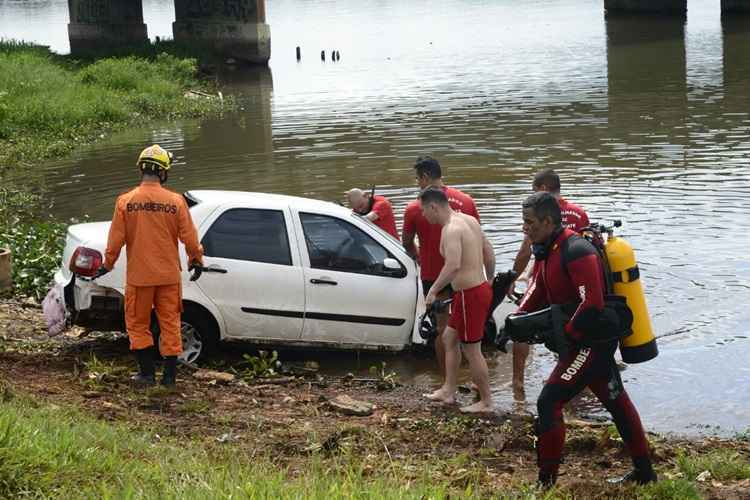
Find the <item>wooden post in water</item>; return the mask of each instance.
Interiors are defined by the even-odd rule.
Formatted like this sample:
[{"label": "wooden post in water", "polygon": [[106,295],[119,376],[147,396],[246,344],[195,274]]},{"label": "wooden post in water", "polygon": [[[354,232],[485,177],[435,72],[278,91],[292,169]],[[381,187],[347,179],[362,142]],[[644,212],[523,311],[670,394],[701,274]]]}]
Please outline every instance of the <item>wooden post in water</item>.
[{"label": "wooden post in water", "polygon": [[11,250],[4,248],[0,248],[0,293],[10,290],[12,287],[12,273]]},{"label": "wooden post in water", "polygon": [[296,49],[296,60],[299,61],[301,60],[301,50],[300,46],[297,46]]}]

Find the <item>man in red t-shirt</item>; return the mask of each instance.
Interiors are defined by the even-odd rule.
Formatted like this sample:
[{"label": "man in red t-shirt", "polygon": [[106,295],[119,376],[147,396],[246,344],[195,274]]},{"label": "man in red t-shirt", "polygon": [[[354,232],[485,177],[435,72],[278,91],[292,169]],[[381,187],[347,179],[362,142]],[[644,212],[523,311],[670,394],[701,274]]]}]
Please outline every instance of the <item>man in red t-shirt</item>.
[{"label": "man in red t-shirt", "polygon": [[357,188],[353,188],[346,192],[349,204],[353,211],[366,218],[398,240],[400,240],[391,203],[387,198],[373,193],[367,193]]},{"label": "man in red t-shirt", "polygon": [[[578,232],[589,225],[589,220],[585,211],[580,207],[568,201],[561,196],[560,191],[561,186],[559,175],[552,169],[547,168],[540,171],[535,174],[532,185],[533,192],[548,192],[555,197],[561,210],[562,222],[563,227]],[[513,343],[513,389],[516,399],[524,399],[524,373],[526,361],[530,350],[529,344],[521,343]],[[514,270],[520,275],[527,267],[531,254],[531,242],[528,236],[525,236],[514,262]],[[515,287],[511,285],[507,295],[512,296]]]},{"label": "man in red t-shirt", "polygon": [[[431,287],[443,268],[444,260],[440,253],[440,243],[442,227],[438,224],[431,224],[423,215],[420,200],[415,200],[406,207],[402,232],[404,247],[413,257],[417,258],[420,265],[420,275],[425,296],[429,293]],[[474,217],[479,221],[479,216],[473,198],[459,190],[445,186],[442,180],[442,171],[439,162],[430,156],[418,158],[414,166],[417,183],[422,191],[430,186],[444,190],[452,209]],[[447,326],[448,310],[437,314],[437,327],[438,335],[435,341],[436,357],[441,374],[445,374],[445,351],[441,335]],[[436,291],[438,301],[451,296],[450,286],[446,286],[444,290]],[[486,262],[484,267],[494,269],[494,254],[490,252],[493,263]],[[414,243],[417,236],[419,244]]]}]

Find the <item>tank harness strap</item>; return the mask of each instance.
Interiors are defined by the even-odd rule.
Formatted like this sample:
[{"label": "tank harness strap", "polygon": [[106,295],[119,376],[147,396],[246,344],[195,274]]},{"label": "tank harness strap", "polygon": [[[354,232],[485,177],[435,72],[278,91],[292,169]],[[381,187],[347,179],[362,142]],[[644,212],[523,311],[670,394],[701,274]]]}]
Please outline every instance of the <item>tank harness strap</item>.
[{"label": "tank harness strap", "polygon": [[[639,267],[636,265],[632,267],[623,271],[613,272],[611,274],[612,281],[615,283],[629,283],[635,281],[639,279],[640,275]],[[624,278],[627,274],[627,279]]]}]

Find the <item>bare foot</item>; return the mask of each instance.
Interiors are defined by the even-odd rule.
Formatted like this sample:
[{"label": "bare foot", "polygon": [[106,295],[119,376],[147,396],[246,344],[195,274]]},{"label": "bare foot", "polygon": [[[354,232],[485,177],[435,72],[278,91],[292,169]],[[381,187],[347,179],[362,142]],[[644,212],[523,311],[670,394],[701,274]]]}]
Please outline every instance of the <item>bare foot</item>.
[{"label": "bare foot", "polygon": [[459,408],[462,413],[486,413],[494,411],[494,408],[492,404],[487,404],[481,401],[468,406],[463,407]]},{"label": "bare foot", "polygon": [[427,393],[423,394],[423,396],[433,401],[440,402],[446,404],[455,404],[455,396],[447,391],[441,388],[431,393]]}]

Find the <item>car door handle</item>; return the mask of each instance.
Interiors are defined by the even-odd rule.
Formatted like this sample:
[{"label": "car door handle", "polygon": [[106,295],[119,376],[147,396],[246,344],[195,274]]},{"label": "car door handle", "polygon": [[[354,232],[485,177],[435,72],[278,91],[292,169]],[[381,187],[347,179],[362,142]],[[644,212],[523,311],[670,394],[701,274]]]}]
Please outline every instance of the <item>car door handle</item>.
[{"label": "car door handle", "polygon": [[204,272],[210,272],[224,274],[228,273],[227,269],[218,266],[214,264],[215,265],[211,265],[202,268],[203,273]]},{"label": "car door handle", "polygon": [[312,278],[314,279],[310,279],[310,283],[315,284],[335,285],[339,284],[337,282],[332,280],[326,279],[318,279]]}]

